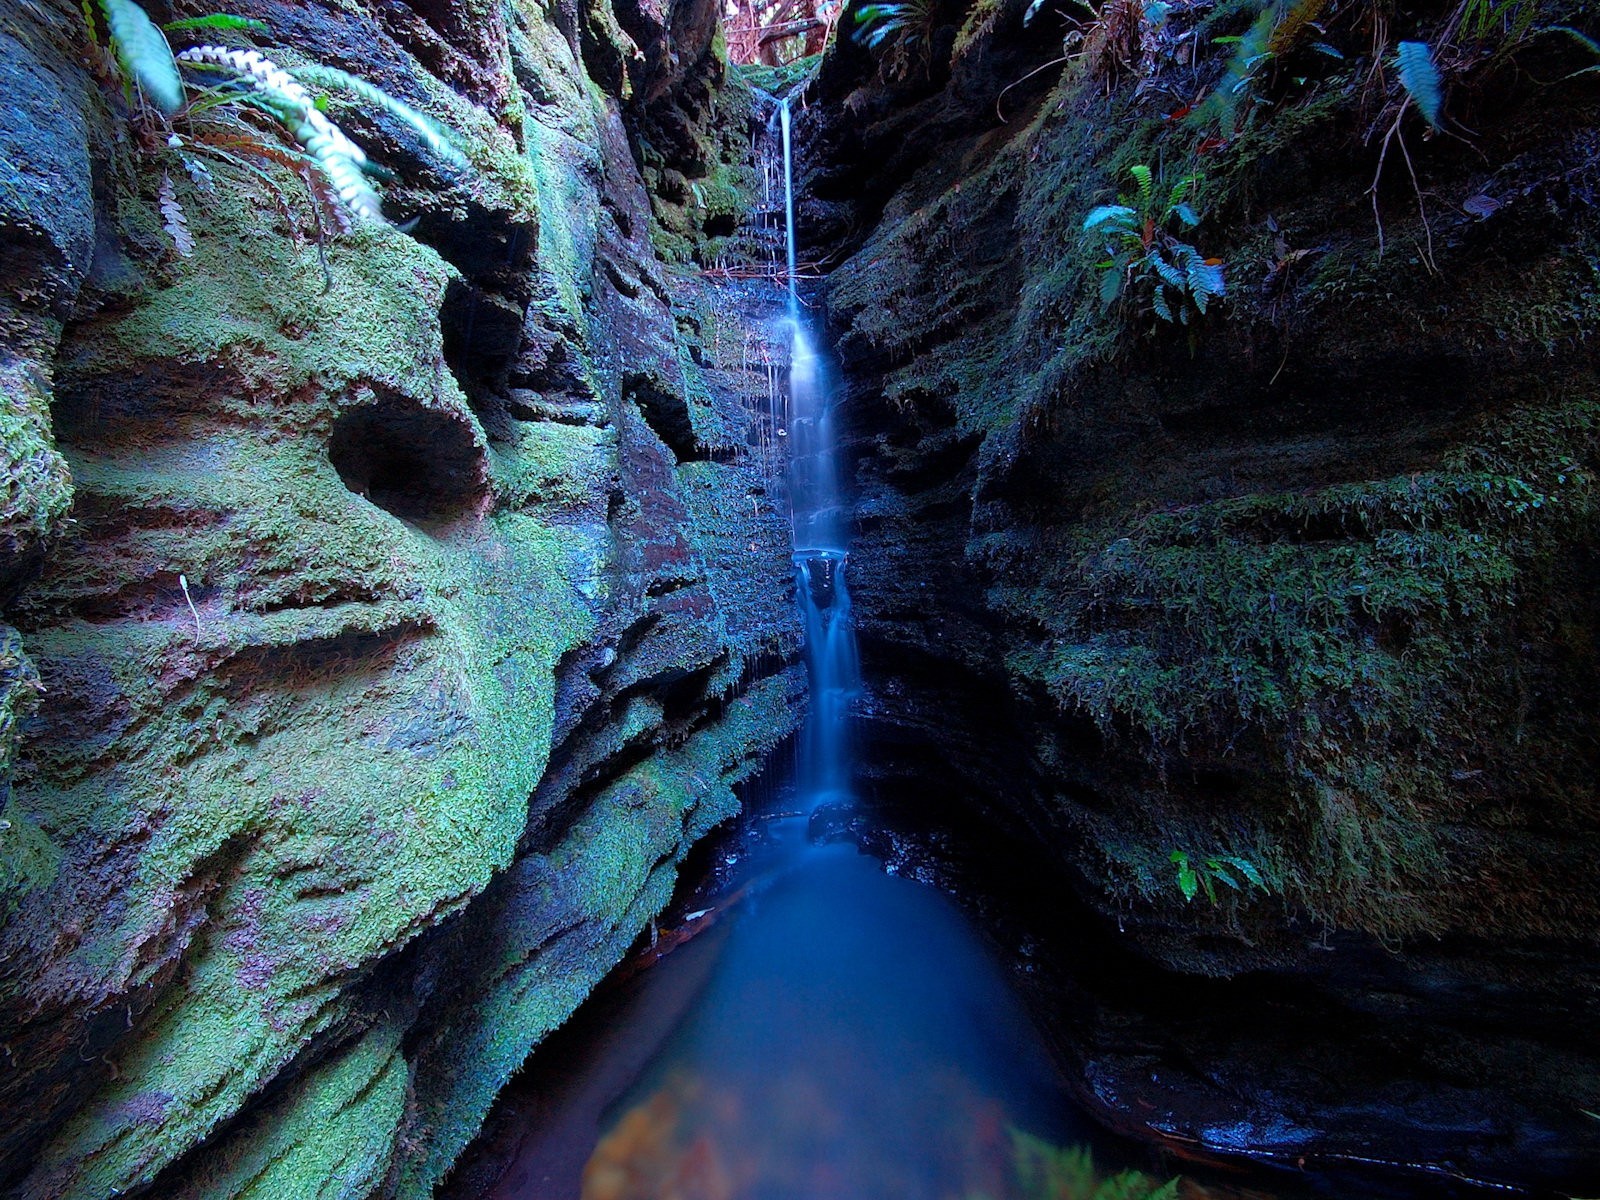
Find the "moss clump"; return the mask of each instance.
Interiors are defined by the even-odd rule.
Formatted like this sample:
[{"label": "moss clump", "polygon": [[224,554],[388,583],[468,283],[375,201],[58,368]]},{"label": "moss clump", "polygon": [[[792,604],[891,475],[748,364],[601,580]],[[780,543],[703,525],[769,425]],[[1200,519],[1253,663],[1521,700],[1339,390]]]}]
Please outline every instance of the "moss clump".
[{"label": "moss clump", "polygon": [[754,208],[761,182],[750,137],[757,101],[745,74],[731,68],[691,92],[657,101],[664,111],[643,110],[636,122],[641,163],[652,212],[651,242],[664,262],[709,267],[741,254],[736,234]]},{"label": "moss clump", "polygon": [[4,493],[0,497],[0,553],[13,554],[33,548],[58,533],[71,507],[72,481],[66,462],[55,447],[50,424],[48,383],[38,366],[24,358],[14,358],[0,364],[0,467],[4,480]]},{"label": "moss clump", "polygon": [[282,1197],[320,1198],[371,1194],[384,1180],[407,1103],[408,1070],[399,1046],[401,1028],[383,1024],[334,1052],[330,1059],[297,1081],[290,1090],[253,1116],[178,1189],[164,1193],[176,1200],[275,1200]]}]

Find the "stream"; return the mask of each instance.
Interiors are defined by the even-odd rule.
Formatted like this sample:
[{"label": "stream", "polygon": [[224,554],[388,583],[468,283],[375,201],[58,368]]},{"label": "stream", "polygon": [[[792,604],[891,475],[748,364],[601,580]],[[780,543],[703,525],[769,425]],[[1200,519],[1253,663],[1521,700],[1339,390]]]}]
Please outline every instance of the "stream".
[{"label": "stream", "polygon": [[486,1194],[500,1200],[970,1200],[1103,1195],[1128,1200],[1175,1194],[1174,1186],[1136,1171],[1103,1175],[1042,1042],[992,950],[964,912],[939,889],[894,875],[839,834],[858,812],[852,789],[851,706],[860,689],[848,587],[848,515],[840,485],[829,363],[818,351],[796,288],[790,112],[785,102],[776,112],[783,150],[788,282],[784,320],[791,338],[786,418],[797,604],[803,626],[811,702],[793,783],[719,850],[718,883],[705,909],[683,914],[684,940],[647,970],[612,985],[542,1052],[504,1168]]}]

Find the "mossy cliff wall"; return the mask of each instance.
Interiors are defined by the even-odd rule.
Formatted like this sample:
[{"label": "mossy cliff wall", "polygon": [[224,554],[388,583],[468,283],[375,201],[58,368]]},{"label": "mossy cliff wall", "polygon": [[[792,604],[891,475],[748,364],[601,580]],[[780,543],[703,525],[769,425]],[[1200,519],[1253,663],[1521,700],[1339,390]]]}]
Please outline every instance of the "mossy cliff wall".
[{"label": "mossy cliff wall", "polygon": [[[1593,333],[1600,314],[1600,153],[1593,51],[1560,30],[1533,35],[1500,58],[1501,31],[1476,40],[1447,28],[1444,6],[1175,5],[1141,43],[1114,40],[1156,11],[1115,4],[1074,32],[1046,9],[1026,27],[1020,3],[933,4],[923,53],[878,59],[848,39],[823,64],[803,126],[808,257],[841,256],[826,293],[850,392],[859,514],[851,567],[869,689],[867,754],[887,794],[906,781],[973,807],[1050,850],[1062,904],[1087,906],[1131,953],[1161,965],[1144,998],[1174,997],[1159,1021],[1108,1020],[1076,1032],[1084,1094],[1109,1120],[1225,1151],[1303,1158],[1314,1148],[1567,1181],[1598,1159],[1594,1108],[1597,939],[1597,561],[1600,388]],[[1198,226],[1157,221],[1223,264],[1229,297],[1184,326],[1159,319],[1147,283],[1107,307],[1099,296],[1106,239],[1082,234],[1092,208],[1138,196],[1132,166],[1149,167],[1158,199],[1193,172]],[[1391,56],[1400,39],[1431,40],[1446,71],[1445,135],[1406,108]],[[1231,78],[1232,42],[1266,20],[1283,40]],[[1583,11],[1554,4],[1529,10],[1534,27],[1582,24]],[[1295,43],[1290,11],[1318,19],[1318,33]],[[1247,980],[1214,992],[1207,976]]]},{"label": "mossy cliff wall", "polygon": [[[334,115],[398,175],[385,206],[411,233],[381,224],[320,241],[293,175],[217,162],[203,191],[105,80],[74,3],[9,6],[0,69],[4,291],[0,307],[6,474],[1,731],[11,781],[0,831],[0,1189],[26,1197],[428,1195],[529,1049],[567,1016],[666,901],[687,846],[737,806],[732,789],[793,726],[798,682],[780,468],[758,423],[767,377],[749,353],[744,301],[660,262],[629,123],[635,94],[726,120],[718,171],[747,171],[749,99],[723,78],[711,12],[506,4],[233,4],[271,26],[262,48],[287,64],[313,59],[358,73],[462,132],[471,169],[442,166],[400,124],[335,103]],[[154,205],[164,172],[174,179],[196,246],[178,257]],[[150,4],[158,20],[204,12],[199,4]]]}]

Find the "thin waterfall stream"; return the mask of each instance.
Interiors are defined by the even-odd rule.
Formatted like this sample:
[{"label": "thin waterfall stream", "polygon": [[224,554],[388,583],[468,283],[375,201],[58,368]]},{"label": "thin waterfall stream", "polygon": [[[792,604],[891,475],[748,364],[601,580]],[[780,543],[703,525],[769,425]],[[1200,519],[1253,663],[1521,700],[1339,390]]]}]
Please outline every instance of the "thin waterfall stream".
[{"label": "thin waterfall stream", "polygon": [[787,421],[796,600],[804,627],[810,703],[791,801],[751,818],[719,893],[728,918],[594,1003],[526,1091],[529,1115],[512,1160],[488,1194],[503,1200],[941,1200],[1027,1200],[1081,1195],[1052,1188],[1067,1172],[1089,1189],[1120,1178],[1124,1200],[1162,1195],[1163,1180],[1136,1172],[1106,1176],[1083,1148],[1094,1135],[1066,1096],[1049,1054],[994,951],[961,908],[935,887],[895,875],[841,834],[858,810],[852,780],[851,707],[862,689],[847,581],[849,516],[840,479],[832,370],[803,304],[797,272],[792,119],[786,102],[775,114],[782,152],[787,269],[783,313],[790,345]]}]

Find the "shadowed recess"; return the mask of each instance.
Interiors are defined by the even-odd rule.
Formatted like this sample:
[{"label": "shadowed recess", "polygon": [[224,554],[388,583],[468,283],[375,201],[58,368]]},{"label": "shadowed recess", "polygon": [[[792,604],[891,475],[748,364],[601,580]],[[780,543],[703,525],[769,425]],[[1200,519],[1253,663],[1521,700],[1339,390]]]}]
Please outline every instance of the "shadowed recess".
[{"label": "shadowed recess", "polygon": [[442,521],[465,514],[484,494],[488,483],[483,455],[466,423],[456,416],[397,399],[387,399],[349,409],[336,420],[329,443],[328,454],[343,483],[352,491],[406,521]]}]

